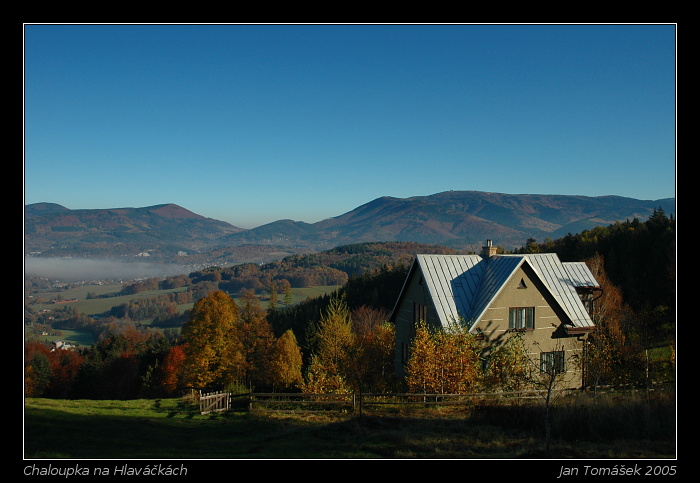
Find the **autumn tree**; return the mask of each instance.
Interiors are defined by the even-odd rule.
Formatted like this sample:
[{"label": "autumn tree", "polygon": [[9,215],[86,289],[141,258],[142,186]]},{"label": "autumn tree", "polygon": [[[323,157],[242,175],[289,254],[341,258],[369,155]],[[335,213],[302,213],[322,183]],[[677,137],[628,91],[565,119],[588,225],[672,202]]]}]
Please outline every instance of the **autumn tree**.
[{"label": "autumn tree", "polygon": [[289,329],[284,332],[280,338],[276,340],[274,354],[271,362],[270,381],[274,387],[284,390],[292,389],[302,384],[302,354],[293,331]]},{"label": "autumn tree", "polygon": [[479,351],[475,337],[471,335],[463,324],[455,323],[449,329],[437,332],[439,352],[440,378],[442,382],[441,393],[462,393],[471,391],[479,379]]},{"label": "autumn tree", "polygon": [[243,345],[237,332],[237,325],[239,321],[239,309],[234,300],[222,291],[215,291],[196,302],[191,311],[189,321],[182,327],[182,336],[186,344],[185,349],[184,374],[186,383],[194,387],[203,388],[218,386],[225,386],[242,381],[245,375],[245,354]]},{"label": "autumn tree", "polygon": [[383,392],[395,388],[395,363],[394,359],[395,335],[395,326],[388,322],[389,314],[385,309],[377,309],[363,305],[353,310],[351,314],[352,327],[355,338],[349,365],[353,372],[356,387],[360,392],[365,391]]},{"label": "autumn tree", "polygon": [[611,282],[604,268],[604,261],[601,255],[597,254],[585,261],[602,289],[600,296],[594,303],[594,322],[596,326],[595,330],[589,337],[586,344],[585,365],[587,383],[592,385],[595,393],[600,382],[615,383],[624,382],[633,351],[623,328],[633,317],[632,311],[624,301],[621,290]]},{"label": "autumn tree", "polygon": [[525,386],[528,376],[529,363],[527,351],[524,342],[520,333],[516,333],[495,344],[488,354],[485,358],[485,367],[482,374],[482,382],[488,388],[506,391],[516,391],[521,389]]},{"label": "autumn tree", "polygon": [[242,294],[240,315],[237,330],[245,353],[245,377],[244,381],[247,387],[265,386],[270,384],[271,374],[270,372],[275,349],[275,339],[273,331],[266,318],[266,312],[262,307],[259,300],[252,290],[247,290]]},{"label": "autumn tree", "polygon": [[437,370],[437,362],[436,358],[437,348],[437,343],[431,332],[430,328],[426,323],[422,321],[416,325],[415,334],[410,345],[410,355],[406,367],[406,382],[409,392],[420,393],[434,393],[437,386],[436,376]]},{"label": "autumn tree", "polygon": [[339,297],[333,297],[311,336],[311,342],[314,347],[303,388],[304,392],[327,393],[348,393],[352,391],[347,372],[348,356],[354,339],[349,311],[346,302]]},{"label": "autumn tree", "polygon": [[444,329],[432,328],[421,322],[416,328],[416,335],[412,341],[407,369],[407,376],[406,381],[410,392],[435,393],[441,394],[460,393],[472,390],[480,379],[479,349],[475,337],[471,335],[463,324],[457,322]]},{"label": "autumn tree", "polygon": [[172,347],[163,360],[161,367],[162,373],[162,377],[161,381],[163,392],[166,396],[171,396],[176,395],[178,390],[183,386],[183,367],[186,356],[185,346],[181,344]]},{"label": "autumn tree", "polygon": [[84,359],[82,355],[73,350],[60,350],[49,353],[49,359],[52,372],[52,376],[46,395],[53,398],[67,398],[71,396],[74,383]]}]

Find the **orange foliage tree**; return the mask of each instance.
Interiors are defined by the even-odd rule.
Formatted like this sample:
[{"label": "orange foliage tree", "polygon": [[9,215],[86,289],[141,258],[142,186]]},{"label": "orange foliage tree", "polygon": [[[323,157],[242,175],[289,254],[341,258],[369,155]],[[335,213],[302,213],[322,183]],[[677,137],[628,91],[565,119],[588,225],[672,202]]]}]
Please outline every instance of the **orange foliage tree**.
[{"label": "orange foliage tree", "polygon": [[193,387],[202,388],[226,387],[232,384],[241,382],[244,378],[245,360],[244,348],[238,333],[240,311],[234,300],[222,291],[215,291],[195,303],[190,313],[190,317],[183,327],[181,334],[186,343],[183,373],[186,384]]},{"label": "orange foliage tree", "polygon": [[168,354],[164,357],[162,367],[162,377],[161,382],[163,391],[166,396],[171,396],[176,395],[178,391],[182,386],[183,380],[183,367],[185,359],[185,345],[175,345],[169,350]]}]

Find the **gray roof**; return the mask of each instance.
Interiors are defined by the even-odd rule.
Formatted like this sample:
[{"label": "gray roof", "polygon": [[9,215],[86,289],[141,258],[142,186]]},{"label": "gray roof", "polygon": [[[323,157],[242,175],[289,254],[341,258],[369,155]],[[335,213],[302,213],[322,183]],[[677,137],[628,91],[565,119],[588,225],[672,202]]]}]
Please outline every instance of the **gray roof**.
[{"label": "gray roof", "polygon": [[576,287],[597,287],[598,283],[584,263],[562,263],[556,254],[524,254],[520,255],[496,255],[486,260],[478,255],[417,255],[414,265],[419,266],[432,299],[438,316],[444,327],[463,318],[472,327],[480,319],[493,300],[501,291],[515,270],[525,263],[530,266],[565,313],[574,327],[582,328],[595,326],[576,292]]}]

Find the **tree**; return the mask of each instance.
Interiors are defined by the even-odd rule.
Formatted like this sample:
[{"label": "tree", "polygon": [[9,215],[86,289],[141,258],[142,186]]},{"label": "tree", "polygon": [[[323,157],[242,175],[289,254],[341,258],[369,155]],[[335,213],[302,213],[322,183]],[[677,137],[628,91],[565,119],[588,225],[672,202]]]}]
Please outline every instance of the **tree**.
[{"label": "tree", "polygon": [[186,356],[185,345],[174,345],[165,357],[161,366],[162,376],[161,381],[163,392],[166,396],[170,396],[175,395],[182,385],[183,370],[183,366]]},{"label": "tree", "polygon": [[410,392],[436,393],[440,394],[461,393],[471,390],[477,383],[480,377],[479,360],[479,349],[474,336],[469,333],[464,324],[456,322],[443,329],[431,329],[424,322],[418,325],[410,350],[410,355],[407,367],[407,382]]},{"label": "tree", "polygon": [[394,350],[395,344],[395,326],[388,322],[388,312],[383,309],[376,309],[364,305],[353,310],[351,314],[352,325],[355,338],[353,352],[350,356],[351,366],[356,381],[357,389],[361,392],[363,390],[377,392],[387,391],[395,386]]},{"label": "tree", "polygon": [[277,287],[275,282],[271,281],[268,288],[269,294],[269,305],[268,307],[270,311],[276,310],[277,298]]},{"label": "tree", "polygon": [[312,342],[315,346],[307,372],[307,376],[303,386],[305,392],[340,393],[349,393],[351,389],[347,373],[348,355],[354,339],[349,311],[346,302],[339,297],[333,297],[312,335]]},{"label": "tree", "polygon": [[604,268],[604,261],[601,255],[597,254],[585,261],[602,289],[600,297],[595,301],[594,322],[596,326],[595,330],[587,339],[584,364],[588,384],[592,384],[595,394],[600,383],[620,383],[625,381],[628,377],[632,353],[628,339],[625,335],[623,328],[633,317],[632,311],[623,300],[621,290],[611,282]]},{"label": "tree", "polygon": [[275,338],[271,327],[266,318],[266,313],[253,291],[248,290],[243,293],[241,311],[237,331],[244,349],[245,357],[245,383],[249,387],[268,385],[271,376],[270,371],[275,348]]},{"label": "tree", "polygon": [[581,358],[576,354],[568,355],[562,343],[558,343],[553,351],[541,352],[537,351],[538,343],[534,341],[532,353],[540,353],[539,361],[532,359],[526,352],[522,353],[522,361],[525,365],[524,380],[524,385],[539,391],[544,403],[544,415],[543,420],[545,436],[545,452],[549,454],[551,435],[551,416],[552,410],[558,400],[568,386],[570,374],[575,374],[582,363]]},{"label": "tree", "polygon": [[438,355],[440,393],[463,393],[472,390],[479,379],[479,350],[474,337],[468,331],[465,325],[458,323],[454,323],[449,328],[436,332]]},{"label": "tree", "polygon": [[290,283],[288,280],[284,279],[282,282],[283,292],[284,296],[283,300],[285,305],[291,305],[292,301],[292,288]]},{"label": "tree", "polygon": [[65,398],[70,397],[73,389],[73,385],[84,359],[78,352],[71,350],[60,350],[50,353],[49,358],[53,375],[48,388],[47,396],[54,398]]},{"label": "tree", "polygon": [[239,320],[239,310],[234,300],[222,291],[215,291],[196,302],[191,311],[189,321],[183,326],[182,337],[186,343],[185,350],[184,373],[186,383],[194,387],[203,388],[218,386],[226,386],[240,381],[244,378],[245,358],[244,348],[237,332],[237,324]]},{"label": "tree", "polygon": [[36,351],[25,366],[25,395],[28,397],[38,397],[43,396],[49,385],[53,376],[49,359],[47,355],[44,351]]},{"label": "tree", "polygon": [[501,342],[495,345],[486,359],[486,367],[482,375],[482,382],[488,387],[505,391],[517,391],[522,389],[527,379],[529,360],[523,339],[520,333],[515,333]]},{"label": "tree", "polygon": [[437,378],[437,362],[436,358],[437,348],[437,343],[429,328],[422,320],[416,327],[415,335],[411,342],[409,359],[406,368],[406,381],[409,392],[422,393],[431,393],[435,392],[438,385]]},{"label": "tree", "polygon": [[288,328],[276,342],[275,349],[271,365],[271,381],[275,387],[285,390],[294,388],[302,383],[302,354],[293,331]]}]

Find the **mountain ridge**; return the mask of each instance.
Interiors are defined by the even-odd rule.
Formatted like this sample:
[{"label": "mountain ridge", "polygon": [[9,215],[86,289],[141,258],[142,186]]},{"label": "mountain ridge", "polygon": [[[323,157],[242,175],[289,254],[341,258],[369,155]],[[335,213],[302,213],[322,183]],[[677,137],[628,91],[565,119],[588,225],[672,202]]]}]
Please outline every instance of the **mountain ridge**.
[{"label": "mountain ridge", "polygon": [[73,210],[51,203],[38,203],[25,206],[25,253],[40,252],[44,256],[104,256],[109,253],[123,255],[145,252],[155,256],[172,257],[182,252],[201,254],[224,247],[261,246],[263,251],[280,252],[313,252],[353,243],[387,241],[406,241],[478,250],[487,238],[507,249],[521,247],[529,237],[541,240],[548,238],[555,239],[599,225],[606,225],[632,218],[646,219],[659,207],[669,214],[675,214],[675,198],[655,200],[642,200],[614,195],[592,197],[577,195],[512,194],[472,191],[446,191],[431,195],[402,198],[381,196],[340,215],[313,223],[290,220],[279,220],[249,229],[240,228],[225,222],[202,216],[173,203],[168,203],[139,208],[89,209]]}]

